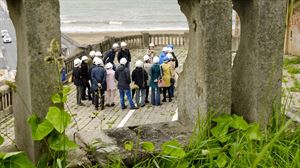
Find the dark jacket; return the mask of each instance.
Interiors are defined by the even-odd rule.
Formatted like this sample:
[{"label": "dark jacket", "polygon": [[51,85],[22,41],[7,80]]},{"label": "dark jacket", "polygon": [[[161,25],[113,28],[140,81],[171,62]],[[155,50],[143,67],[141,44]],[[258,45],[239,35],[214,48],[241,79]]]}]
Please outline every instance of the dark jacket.
[{"label": "dark jacket", "polygon": [[78,67],[74,67],[73,70],[72,74],[74,85],[79,86],[83,86],[83,77],[81,69]]},{"label": "dark jacket", "polygon": [[104,64],[106,64],[110,62],[110,63],[114,64],[115,54],[117,53],[113,50],[115,49],[112,49],[108,51],[105,55],[103,59]]},{"label": "dark jacket", "polygon": [[98,84],[99,82],[102,86],[102,90],[106,90],[106,69],[105,71],[104,67],[100,66],[97,66],[92,69],[91,77],[92,83],[92,89],[93,91],[97,91],[98,89]]},{"label": "dark jacket", "polygon": [[179,65],[177,57],[176,57],[174,52],[172,52],[173,59],[175,60],[175,67],[176,69]]},{"label": "dark jacket", "polygon": [[[95,64],[92,64],[89,69],[90,80],[93,80],[92,79],[92,72],[93,68],[97,67],[96,66]],[[91,81],[91,82],[92,82],[93,81]]]},{"label": "dark jacket", "polygon": [[87,82],[90,78],[88,64],[83,61],[81,64],[81,68],[83,77],[83,80],[84,78]]},{"label": "dark jacket", "polygon": [[118,82],[118,89],[126,90],[130,90],[130,86],[129,86],[131,82],[129,69],[123,65],[120,65],[117,69],[115,75],[115,77]]},{"label": "dark jacket", "polygon": [[118,58],[117,58],[119,63],[121,62],[119,61],[123,58],[126,58],[127,62],[131,62],[131,54],[129,50],[130,49],[121,49],[119,53],[118,54]]},{"label": "dark jacket", "polygon": [[161,79],[161,68],[159,64],[153,64],[152,68],[151,66],[150,75],[151,77],[150,82],[150,86],[154,88],[157,88],[158,87],[158,83],[157,80]]},{"label": "dark jacket", "polygon": [[132,81],[142,89],[146,88],[147,84],[148,76],[147,72],[142,68],[138,67],[134,69],[132,73]]}]

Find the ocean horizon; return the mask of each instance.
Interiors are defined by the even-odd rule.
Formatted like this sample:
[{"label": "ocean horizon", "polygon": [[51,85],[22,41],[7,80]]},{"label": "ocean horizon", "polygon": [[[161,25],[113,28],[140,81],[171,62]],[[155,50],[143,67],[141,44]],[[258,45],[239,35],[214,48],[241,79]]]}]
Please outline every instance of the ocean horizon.
[{"label": "ocean horizon", "polygon": [[180,10],[177,0],[155,0],[151,1],[145,0],[84,0],[86,1],[78,0],[60,0],[61,14],[61,31],[67,33],[78,33],[101,32],[111,32],[146,31],[175,30],[188,30],[188,24],[185,16]]}]

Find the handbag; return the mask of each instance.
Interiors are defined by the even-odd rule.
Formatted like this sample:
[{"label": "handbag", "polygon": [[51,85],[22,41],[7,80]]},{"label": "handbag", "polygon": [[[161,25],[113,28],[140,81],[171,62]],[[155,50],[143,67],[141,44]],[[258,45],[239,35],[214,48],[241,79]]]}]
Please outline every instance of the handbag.
[{"label": "handbag", "polygon": [[139,89],[139,86],[137,85],[133,82],[129,84],[131,85],[130,86],[131,90]]},{"label": "handbag", "polygon": [[158,82],[158,87],[162,88],[163,87],[165,86],[165,82],[161,79],[159,79]]}]

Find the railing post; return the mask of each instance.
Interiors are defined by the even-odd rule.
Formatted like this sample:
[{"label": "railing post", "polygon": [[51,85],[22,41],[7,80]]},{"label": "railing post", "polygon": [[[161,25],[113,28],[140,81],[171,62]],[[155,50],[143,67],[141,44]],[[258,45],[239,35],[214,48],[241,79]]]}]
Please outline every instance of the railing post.
[{"label": "railing post", "polygon": [[147,32],[142,32],[142,46],[140,47],[148,47],[148,46],[150,42],[150,34]]},{"label": "railing post", "polygon": [[189,32],[184,32],[183,44],[185,48],[188,48],[189,44]]}]

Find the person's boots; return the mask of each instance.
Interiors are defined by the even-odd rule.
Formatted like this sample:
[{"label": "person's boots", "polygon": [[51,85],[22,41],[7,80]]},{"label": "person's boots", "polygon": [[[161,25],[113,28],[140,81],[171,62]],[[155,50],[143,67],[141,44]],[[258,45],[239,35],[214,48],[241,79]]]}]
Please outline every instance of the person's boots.
[{"label": "person's boots", "polygon": [[100,106],[102,111],[103,110],[104,110],[105,96],[103,95],[101,95]]}]

